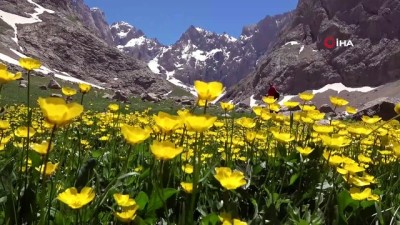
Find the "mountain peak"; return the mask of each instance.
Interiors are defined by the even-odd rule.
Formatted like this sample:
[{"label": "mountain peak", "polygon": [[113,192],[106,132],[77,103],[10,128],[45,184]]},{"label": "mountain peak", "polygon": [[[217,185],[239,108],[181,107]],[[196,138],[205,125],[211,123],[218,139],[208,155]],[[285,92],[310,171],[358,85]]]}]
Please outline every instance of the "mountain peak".
[{"label": "mountain peak", "polygon": [[139,29],[124,21],[119,21],[121,22],[116,22],[111,25],[110,28],[115,41],[119,45],[125,45],[130,39],[144,37],[145,35],[143,31]]}]

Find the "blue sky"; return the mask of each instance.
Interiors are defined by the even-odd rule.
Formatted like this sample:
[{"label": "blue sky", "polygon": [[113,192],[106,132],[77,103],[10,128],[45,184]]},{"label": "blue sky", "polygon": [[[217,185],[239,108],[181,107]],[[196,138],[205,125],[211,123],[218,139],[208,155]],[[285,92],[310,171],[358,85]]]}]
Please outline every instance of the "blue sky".
[{"label": "blue sky", "polygon": [[239,37],[244,25],[254,24],[268,15],[275,15],[295,9],[298,0],[281,0],[277,1],[273,0],[198,0],[196,1],[190,0],[104,0],[85,0],[86,4],[92,7],[100,7],[106,14],[107,19],[110,24],[117,21],[125,21],[142,30],[149,37],[158,39],[161,43],[169,45],[176,42],[184,31],[191,25],[203,28],[214,32],[221,33],[225,32],[235,37]]}]

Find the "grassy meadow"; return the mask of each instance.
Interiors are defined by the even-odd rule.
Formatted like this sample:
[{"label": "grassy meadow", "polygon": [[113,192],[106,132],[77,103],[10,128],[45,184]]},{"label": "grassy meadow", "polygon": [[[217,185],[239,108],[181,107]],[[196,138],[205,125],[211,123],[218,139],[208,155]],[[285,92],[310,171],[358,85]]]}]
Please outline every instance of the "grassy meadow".
[{"label": "grassy meadow", "polygon": [[[0,65],[1,103],[2,108],[0,124],[0,224],[47,224],[55,225],[90,224],[132,224],[143,225],[166,224],[183,225],[200,224],[204,225],[285,224],[301,225],[314,224],[400,224],[400,218],[400,162],[400,125],[397,117],[385,122],[379,117],[364,116],[361,121],[342,121],[329,118],[310,104],[314,96],[310,93],[298,94],[302,102],[285,102],[285,108],[301,107],[298,111],[283,114],[273,98],[263,97],[265,106],[253,107],[251,115],[234,113],[235,106],[227,101],[213,106],[209,104],[223,92],[222,83],[195,81],[195,87],[198,94],[197,108],[183,109],[169,99],[160,103],[143,102],[139,99],[131,99],[127,105],[101,98],[104,93],[87,85],[61,82],[63,98],[48,97],[54,90],[39,90],[39,86],[48,84],[48,78],[29,77],[29,71],[40,67],[40,62],[24,57],[19,64],[27,71],[20,75]],[[357,112],[347,100],[332,96],[329,103],[335,110],[342,106],[350,115]],[[18,88],[18,80],[22,76],[29,81],[28,88]],[[400,115],[400,103],[393,109]]]}]

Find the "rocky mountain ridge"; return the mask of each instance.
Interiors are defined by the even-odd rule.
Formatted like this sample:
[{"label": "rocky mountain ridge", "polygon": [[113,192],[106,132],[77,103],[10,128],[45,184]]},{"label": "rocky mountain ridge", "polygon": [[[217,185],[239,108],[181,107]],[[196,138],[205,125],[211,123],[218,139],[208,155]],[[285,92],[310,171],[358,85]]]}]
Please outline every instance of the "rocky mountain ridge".
[{"label": "rocky mountain ridge", "polygon": [[241,36],[237,39],[225,33],[221,34],[214,33],[198,27],[192,26],[185,31],[177,42],[169,46],[164,46],[155,39],[150,39],[140,30],[124,22],[115,23],[110,26],[115,43],[121,51],[147,62],[154,73],[163,75],[169,80],[173,79],[188,85],[192,85],[194,81],[198,79],[208,81],[217,80],[223,82],[226,86],[230,87],[238,82],[249,73],[254,70],[257,60],[268,51],[272,44],[276,39],[279,30],[286,26],[292,15],[290,12],[272,17],[268,16],[255,25],[244,27]]},{"label": "rocky mountain ridge", "polygon": [[[282,30],[268,55],[260,61],[255,72],[248,76],[237,86],[233,88],[227,93],[226,98],[233,99],[240,101],[248,98],[253,95],[258,99],[268,91],[268,82],[273,81],[283,94],[296,94],[303,91],[317,89],[327,84],[334,83],[342,83],[347,87],[373,86],[373,87],[395,81],[400,79],[400,25],[396,22],[400,20],[400,0],[340,0],[336,1],[328,0],[300,0],[290,23]],[[328,48],[331,44],[335,44],[336,39],[343,41],[351,41],[355,46],[336,46]],[[326,41],[333,38],[334,42]]]},{"label": "rocky mountain ridge", "polygon": [[22,0],[3,0],[0,5],[1,22],[0,27],[0,39],[5,41],[0,44],[0,54],[5,55],[2,59],[12,63],[23,54],[42,60],[45,67],[40,71],[47,73],[61,73],[93,83],[103,87],[126,91],[136,95],[146,92],[165,93],[172,89],[171,85],[161,78],[151,72],[145,63],[121,52],[113,46],[111,32],[107,33],[108,25],[105,21],[103,13],[97,9],[89,9],[82,0]]}]

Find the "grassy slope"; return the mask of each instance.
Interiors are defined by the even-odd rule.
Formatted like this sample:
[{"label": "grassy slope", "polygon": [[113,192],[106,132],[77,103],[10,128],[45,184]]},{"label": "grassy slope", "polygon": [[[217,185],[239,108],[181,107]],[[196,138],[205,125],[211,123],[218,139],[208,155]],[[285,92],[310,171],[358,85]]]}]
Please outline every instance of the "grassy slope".
[{"label": "grassy slope", "polygon": [[[4,85],[1,92],[1,96],[0,105],[25,104],[27,97],[27,88],[23,88],[19,87],[19,82],[15,81]],[[103,111],[111,103],[119,103],[115,101],[102,98],[105,93],[112,94],[112,91],[93,88],[84,98],[84,102],[85,108],[98,111]],[[141,99],[131,98],[128,104],[132,110],[143,110],[149,107],[156,111],[162,110],[165,111],[170,111],[179,108],[179,105],[170,100],[167,100],[160,103],[143,102]],[[39,87],[43,85],[47,86],[50,80],[48,77],[43,77],[31,76],[31,87],[30,92],[32,105],[36,105],[36,102],[39,97],[49,97],[52,93],[61,94],[61,90],[41,90]],[[66,86],[74,88],[78,90],[78,84],[57,79],[57,80],[61,86]],[[81,94],[79,93],[73,97],[73,101],[80,102]],[[184,91],[180,90],[177,93],[184,94]],[[26,74],[23,78],[27,79]]]},{"label": "grassy slope", "polygon": [[[172,114],[176,114],[176,111],[184,107],[175,102],[171,98],[157,103],[143,101],[139,98],[130,98],[130,102],[126,104],[117,102],[118,101],[101,98],[106,94],[112,94],[112,90],[102,90],[94,88],[84,97],[84,105],[86,110],[104,111],[110,103],[115,103],[120,104],[120,108],[123,109],[125,105],[129,105],[130,111],[142,111],[151,107],[151,112],[156,113],[159,111],[167,112]],[[16,104],[26,104],[27,94],[27,88],[23,88],[19,87],[19,81],[14,81],[3,86],[1,93],[0,106]],[[31,76],[31,105],[36,106],[38,97],[49,97],[52,93],[61,94],[61,90],[41,90],[39,87],[43,85],[47,86],[50,80],[50,77],[45,77]],[[179,87],[174,86],[170,95],[175,97],[190,96],[188,92]],[[219,102],[218,104],[209,106],[207,113],[221,116],[223,113],[219,107]],[[74,88],[78,90],[78,84],[58,79],[56,80],[60,85]],[[245,116],[250,116],[250,114],[234,113],[233,111],[232,116],[236,117]],[[73,101],[80,102],[81,94],[79,93],[73,97]],[[193,111],[197,114],[202,114],[203,109],[197,108]],[[23,79],[27,80],[26,74]]]}]

